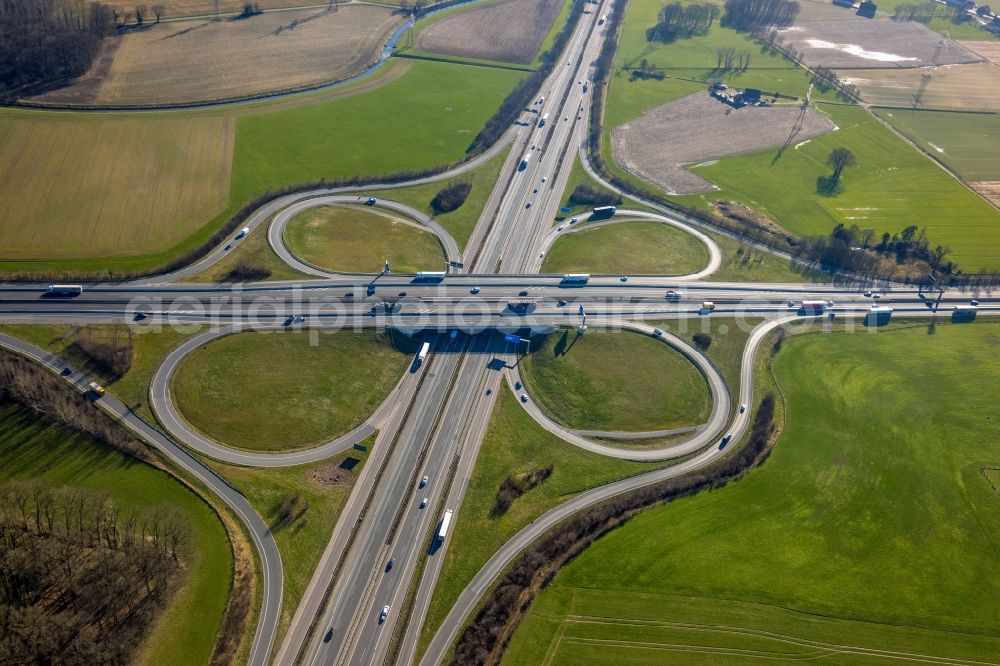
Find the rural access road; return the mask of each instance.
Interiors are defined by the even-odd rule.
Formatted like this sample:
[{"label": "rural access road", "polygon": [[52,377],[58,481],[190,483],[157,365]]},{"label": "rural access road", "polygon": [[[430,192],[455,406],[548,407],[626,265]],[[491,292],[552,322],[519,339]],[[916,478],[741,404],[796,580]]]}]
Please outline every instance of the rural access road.
[{"label": "rural access road", "polygon": [[[121,401],[108,393],[94,401],[99,407],[141,440],[161,453],[164,457],[199,481],[202,485],[229,507],[247,530],[260,561],[261,606],[247,662],[252,666],[263,666],[267,664],[277,631],[283,596],[283,567],[280,553],[269,527],[245,497],[209,468],[146,422]],[[0,333],[0,346],[12,352],[34,361],[63,379],[77,391],[84,391],[91,380],[77,371],[63,376],[63,370],[68,367],[61,359],[32,344]]]}]

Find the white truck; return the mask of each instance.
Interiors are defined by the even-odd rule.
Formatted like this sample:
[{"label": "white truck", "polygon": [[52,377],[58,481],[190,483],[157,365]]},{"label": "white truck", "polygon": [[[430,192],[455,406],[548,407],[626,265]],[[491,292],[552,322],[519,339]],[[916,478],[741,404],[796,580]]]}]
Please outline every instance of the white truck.
[{"label": "white truck", "polygon": [[707,312],[715,310],[715,306],[714,302],[710,301],[703,301],[701,310]]},{"label": "white truck", "polygon": [[429,342],[424,342],[421,347],[417,355],[414,360],[413,364],[414,368],[419,368],[426,359],[429,352],[430,346]]},{"label": "white truck", "polygon": [[548,112],[541,117],[541,118],[538,123],[538,127],[544,127],[547,121],[548,121],[549,116]]},{"label": "white truck", "polygon": [[443,542],[447,536],[453,514],[453,510],[449,509],[446,509],[436,536],[438,542]]},{"label": "white truck", "polygon": [[518,167],[518,170],[521,171],[525,170],[528,166],[530,158],[530,153],[526,153],[522,159]]},{"label": "white truck", "polygon": [[83,289],[83,285],[67,284],[51,284],[47,286],[46,295],[51,296],[78,296],[82,294]]}]

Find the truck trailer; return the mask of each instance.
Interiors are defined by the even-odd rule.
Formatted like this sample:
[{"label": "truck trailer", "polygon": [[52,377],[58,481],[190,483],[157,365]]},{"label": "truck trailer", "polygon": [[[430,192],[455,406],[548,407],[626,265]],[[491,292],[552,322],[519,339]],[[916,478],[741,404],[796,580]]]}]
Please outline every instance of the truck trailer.
[{"label": "truck trailer", "polygon": [[590,278],[590,274],[564,274],[561,283],[566,284],[587,284]]},{"label": "truck trailer", "polygon": [[820,300],[802,300],[800,307],[800,311],[811,313],[823,313],[828,306],[832,305],[832,302]]},{"label": "truck trailer", "polygon": [[78,296],[82,294],[83,289],[83,285],[61,284],[49,284],[46,290],[46,294],[52,296]]},{"label": "truck trailer", "polygon": [[422,271],[415,274],[415,281],[434,282],[438,282],[444,279],[446,273],[442,271]]},{"label": "truck trailer", "polygon": [[602,206],[600,207],[596,207],[592,209],[592,213],[590,219],[594,220],[601,219],[607,219],[613,217],[617,210],[616,206]]},{"label": "truck trailer", "polygon": [[438,542],[443,542],[447,536],[453,514],[453,510],[449,509],[446,509],[436,536]]},{"label": "truck trailer", "polygon": [[429,342],[424,342],[421,347],[417,355],[414,360],[413,365],[414,369],[419,368],[425,360],[429,352],[430,346]]}]

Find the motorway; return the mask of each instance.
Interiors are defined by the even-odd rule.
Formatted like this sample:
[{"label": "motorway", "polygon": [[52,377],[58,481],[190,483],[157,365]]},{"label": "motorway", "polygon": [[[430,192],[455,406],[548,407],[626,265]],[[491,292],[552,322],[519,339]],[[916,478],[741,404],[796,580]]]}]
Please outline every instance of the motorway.
[{"label": "motorway", "polygon": [[[796,322],[830,325],[830,313],[818,318],[797,310],[803,299],[834,301],[829,309],[836,321],[862,319],[874,301],[861,293],[871,284],[759,284],[709,281],[722,262],[721,249],[692,220],[631,197],[657,213],[623,209],[613,220],[552,228],[575,156],[580,151],[587,132],[587,81],[605,35],[597,20],[606,10],[606,0],[583,15],[560,60],[520,122],[487,152],[442,174],[410,181],[370,185],[360,197],[357,188],[323,188],[280,197],[252,213],[244,224],[252,234],[266,232],[269,244],[282,260],[315,279],[234,285],[178,283],[206,271],[240,245],[236,238],[222,243],[194,264],[168,274],[126,282],[88,285],[76,299],[43,298],[44,284],[0,284],[0,322],[128,322],[137,327],[210,325],[170,352],[150,383],[150,404],[166,434],[150,426],[109,395],[97,402],[134,432],[201,481],[233,509],[247,527],[261,559],[263,604],[250,651],[250,664],[329,664],[416,663],[421,632],[451,539],[434,539],[444,511],[451,508],[457,521],[499,390],[521,381],[516,364],[518,352],[501,333],[548,331],[560,326],[608,327],[651,336],[654,328],[642,320],[670,318],[698,322],[712,316],[766,318],[752,332],[743,354],[738,403],[753,405],[753,364],[760,344],[774,328]],[[355,430],[307,450],[267,454],[239,451],[196,432],[176,409],[171,394],[172,376],[185,357],[216,338],[246,330],[306,329],[316,332],[391,326],[421,337],[433,346],[427,361],[404,375],[387,399]],[[284,247],[284,227],[294,214],[319,205],[356,205],[381,189],[439,181],[479,166],[509,145],[513,147],[464,252],[435,220],[401,203],[379,199],[375,207],[412,219],[439,237],[450,267],[442,281],[428,281],[394,273],[342,274],[306,263]],[[274,467],[321,460],[356,445],[376,431],[378,436],[280,646],[273,652],[282,598],[281,560],[267,526],[244,498],[191,455],[188,449],[236,465]],[[703,467],[732,449],[717,446],[721,433],[731,434],[734,446],[747,429],[753,409],[739,414],[729,388],[711,362],[679,337],[664,332],[658,339],[688,357],[705,376],[714,402],[709,419],[669,446],[649,449],[620,448],[593,440],[598,434],[563,429],[529,400],[521,406],[545,429],[573,445],[602,455],[637,460],[685,459],[672,466],[593,489],[545,513],[507,542],[473,578],[436,634],[421,663],[440,664],[481,595],[520,551],[565,517],[609,497]],[[693,234],[706,246],[709,263],[699,271],[685,276],[593,276],[585,285],[567,285],[559,275],[538,275],[546,253],[560,235],[630,219],[655,220]],[[882,284],[880,304],[893,307],[897,316],[941,316],[938,309],[968,303],[969,295],[948,289],[930,299],[912,287]],[[29,344],[1,335],[0,343],[59,372],[65,364]],[[1000,315],[1000,298],[981,297],[979,316]],[[75,372],[68,380],[78,388],[88,380]],[[390,610],[383,622],[378,618],[384,605]],[[461,330],[454,340],[441,332]],[[684,293],[668,299],[668,289]]]}]

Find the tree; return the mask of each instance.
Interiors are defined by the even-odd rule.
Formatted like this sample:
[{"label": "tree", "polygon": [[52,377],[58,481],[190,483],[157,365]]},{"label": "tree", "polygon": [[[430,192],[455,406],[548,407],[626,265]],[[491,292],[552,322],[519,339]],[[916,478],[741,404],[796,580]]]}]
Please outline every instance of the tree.
[{"label": "tree", "polygon": [[152,9],[155,19],[155,23],[159,24],[164,13],[164,6],[159,4],[153,5]]},{"label": "tree", "polygon": [[833,167],[834,171],[832,175],[832,182],[838,183],[844,169],[857,163],[854,155],[849,149],[841,147],[833,149],[827,159],[828,164]]},{"label": "tree", "polygon": [[144,22],[145,17],[147,13],[147,7],[144,5],[139,5],[135,7],[134,13],[136,18],[136,22],[137,26],[142,26]]}]

